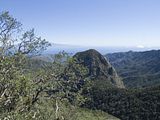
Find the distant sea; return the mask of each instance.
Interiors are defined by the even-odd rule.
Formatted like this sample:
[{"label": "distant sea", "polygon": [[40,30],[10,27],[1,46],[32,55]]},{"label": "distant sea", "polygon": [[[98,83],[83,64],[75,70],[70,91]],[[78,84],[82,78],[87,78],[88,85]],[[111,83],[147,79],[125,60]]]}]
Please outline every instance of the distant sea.
[{"label": "distant sea", "polygon": [[101,53],[102,54],[114,53],[119,52],[135,51],[142,51],[155,50],[160,49],[160,47],[145,47],[141,48],[137,47],[119,47],[105,46],[101,47],[93,46],[79,46],[73,45],[57,44],[52,44],[52,46],[50,46],[47,50],[42,53],[43,54],[54,54],[58,53],[62,51],[64,51],[72,55],[72,54],[76,54],[75,53],[90,49],[95,49]]}]

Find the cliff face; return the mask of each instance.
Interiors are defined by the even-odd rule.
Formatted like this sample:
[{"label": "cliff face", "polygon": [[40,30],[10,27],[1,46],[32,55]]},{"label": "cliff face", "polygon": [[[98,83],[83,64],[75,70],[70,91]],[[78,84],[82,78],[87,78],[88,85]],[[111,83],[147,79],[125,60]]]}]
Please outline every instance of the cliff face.
[{"label": "cliff face", "polygon": [[88,76],[89,76],[93,79],[103,82],[104,80],[104,83],[110,85],[110,86],[114,86],[120,88],[124,88],[124,85],[121,79],[117,74],[115,70],[107,60],[97,51],[93,49],[92,49],[82,52],[77,53],[74,57],[76,57],[78,61],[80,61],[83,65],[87,67],[89,71]]}]

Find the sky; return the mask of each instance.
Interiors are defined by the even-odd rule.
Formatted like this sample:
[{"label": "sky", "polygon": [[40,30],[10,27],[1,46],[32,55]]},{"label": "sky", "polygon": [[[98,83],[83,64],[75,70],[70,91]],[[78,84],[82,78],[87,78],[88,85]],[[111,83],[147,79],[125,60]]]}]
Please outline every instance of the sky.
[{"label": "sky", "polygon": [[0,0],[0,11],[9,11],[11,15],[18,19],[23,25],[25,29],[35,28],[37,34],[40,36],[53,43],[74,45],[91,46],[136,46],[140,48],[147,47],[160,47],[160,0]]}]

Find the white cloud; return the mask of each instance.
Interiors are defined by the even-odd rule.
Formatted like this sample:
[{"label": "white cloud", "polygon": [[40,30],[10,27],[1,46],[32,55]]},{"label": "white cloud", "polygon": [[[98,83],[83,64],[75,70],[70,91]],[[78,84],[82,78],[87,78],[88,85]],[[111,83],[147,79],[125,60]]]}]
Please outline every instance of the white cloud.
[{"label": "white cloud", "polygon": [[146,47],[142,45],[138,45],[135,47],[140,48],[144,48]]}]

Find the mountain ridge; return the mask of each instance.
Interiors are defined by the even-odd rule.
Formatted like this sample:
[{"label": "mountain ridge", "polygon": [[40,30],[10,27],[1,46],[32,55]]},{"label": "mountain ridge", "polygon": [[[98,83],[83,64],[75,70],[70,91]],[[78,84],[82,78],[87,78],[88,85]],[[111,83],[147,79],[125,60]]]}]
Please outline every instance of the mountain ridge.
[{"label": "mountain ridge", "polygon": [[150,50],[152,51],[136,52],[131,51],[127,52],[122,52],[110,54],[106,54],[105,57],[108,57],[111,64],[114,66],[118,73],[123,79],[124,83],[127,87],[136,88],[147,87],[156,85],[160,85],[160,50]]}]

